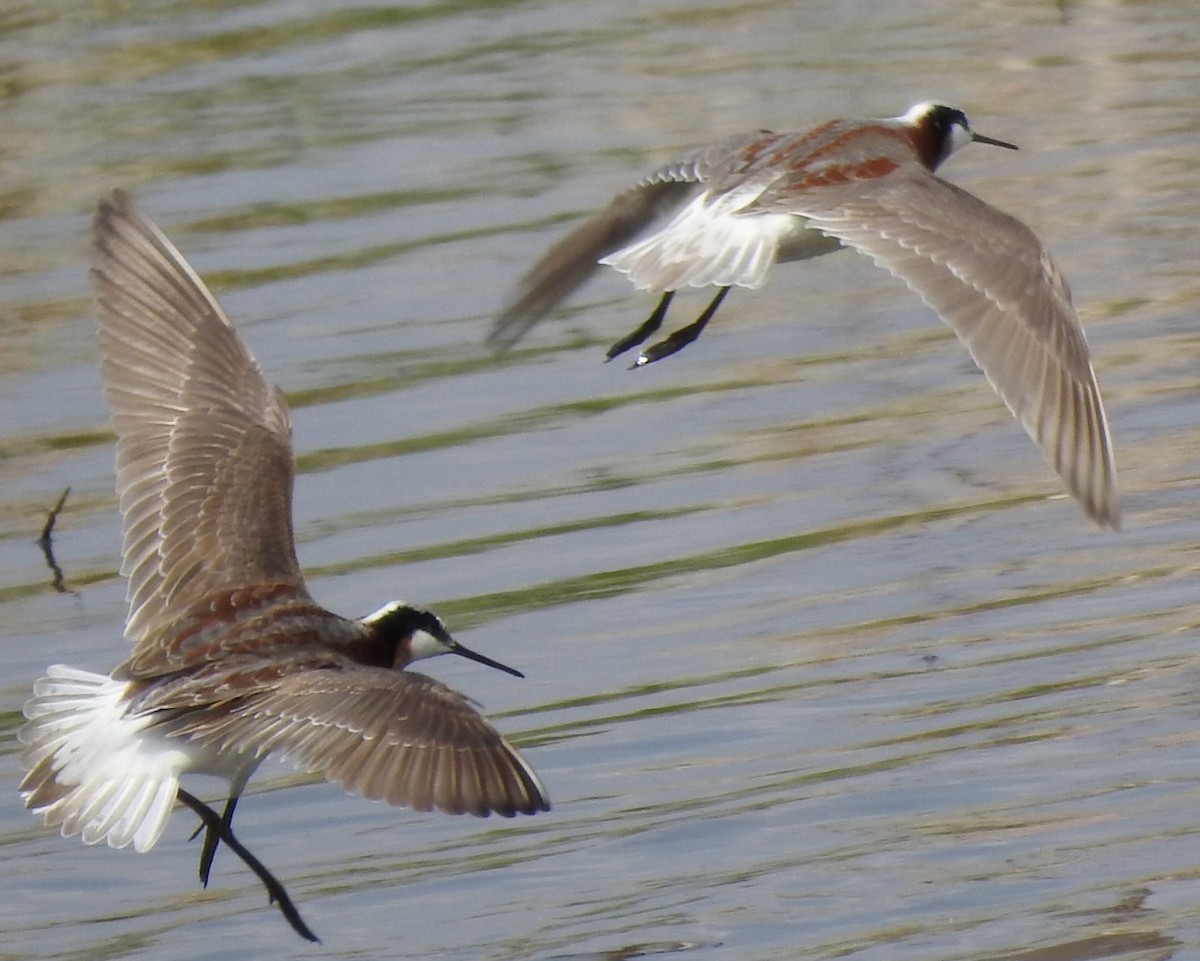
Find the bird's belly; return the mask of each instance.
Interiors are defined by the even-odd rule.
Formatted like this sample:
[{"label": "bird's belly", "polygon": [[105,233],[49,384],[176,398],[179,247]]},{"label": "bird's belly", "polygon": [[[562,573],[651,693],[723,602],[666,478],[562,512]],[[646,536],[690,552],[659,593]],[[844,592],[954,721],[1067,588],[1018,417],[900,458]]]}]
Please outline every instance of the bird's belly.
[{"label": "bird's belly", "polygon": [[157,749],[165,754],[176,753],[180,756],[179,769],[181,774],[185,772],[216,777],[232,782],[248,779],[266,756],[234,750],[218,741],[204,738],[204,723],[186,715],[169,722],[151,727],[146,732],[147,739],[153,741]]},{"label": "bird's belly", "polygon": [[708,203],[702,195],[663,229],[598,261],[628,275],[637,288],[655,291],[676,290],[685,287],[723,286],[760,287],[782,251],[795,251],[789,259],[803,259],[836,249],[840,244],[807,227],[805,219],[788,213],[763,213],[747,214],[725,210],[729,203]]}]

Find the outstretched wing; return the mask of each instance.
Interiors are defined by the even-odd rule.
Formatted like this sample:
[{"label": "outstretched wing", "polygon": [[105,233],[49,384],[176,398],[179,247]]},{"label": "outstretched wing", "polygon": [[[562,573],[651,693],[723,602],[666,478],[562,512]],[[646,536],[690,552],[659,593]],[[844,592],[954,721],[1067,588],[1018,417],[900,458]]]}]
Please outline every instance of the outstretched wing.
[{"label": "outstretched wing", "polygon": [[94,223],[93,277],[97,293],[102,382],[117,434],[116,474],[124,531],[122,572],[128,579],[129,617],[125,632],[135,647],[153,642],[154,629],[200,599],[227,588],[263,583],[291,585],[303,593],[303,582],[294,548],[291,514],[293,468],[288,410],[282,392],[265,381],[257,364],[210,292],[172,244],[136,207],[126,194],[118,191],[100,204]]},{"label": "outstretched wing", "polygon": [[253,754],[274,753],[306,769],[322,772],[328,779],[365,798],[424,811],[436,808],[446,813],[511,816],[549,810],[550,801],[536,773],[462,695],[424,674],[345,664],[273,677],[260,693],[199,716],[176,733],[220,747]]},{"label": "outstretched wing", "polygon": [[1036,236],[1025,224],[914,165],[889,177],[886,187],[863,191],[815,193],[789,198],[785,193],[765,209],[801,214],[811,219],[812,226],[867,255],[907,283],[956,333],[1012,412],[1016,416],[1093,520],[1115,528],[1119,522],[1115,475],[1108,425],[1083,331],[1064,278]]}]

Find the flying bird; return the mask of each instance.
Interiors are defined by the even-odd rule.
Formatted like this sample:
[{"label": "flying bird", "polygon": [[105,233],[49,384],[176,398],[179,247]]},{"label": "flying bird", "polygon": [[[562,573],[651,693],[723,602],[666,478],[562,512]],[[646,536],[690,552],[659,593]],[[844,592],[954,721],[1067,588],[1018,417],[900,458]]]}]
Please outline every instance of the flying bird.
[{"label": "flying bird", "polygon": [[[35,685],[19,735],[27,772],[19,788],[27,806],[66,836],[146,852],[158,842],[177,800],[200,815],[206,835],[199,866],[204,885],[222,839],[252,868],[299,935],[316,941],[281,884],[232,834],[236,800],[260,763],[270,752],[368,799],[455,814],[516,816],[549,810],[548,795],[531,767],[461,693],[407,667],[418,659],[454,653],[519,677],[521,673],[459,644],[434,613],[397,601],[360,620],[328,612],[310,597],[296,557],[291,512],[293,468],[289,413],[283,393],[269,383],[217,302],[175,247],[123,192],[100,203],[94,224],[94,267],[103,389],[117,435],[116,475],[124,533],[121,572],[127,579],[129,656],[107,675],[55,664]],[[229,781],[228,799],[221,817],[179,784],[187,773],[213,774]]]},{"label": "flying bird", "polygon": [[1035,234],[1020,221],[934,174],[941,162],[972,141],[1015,150],[1014,145],[973,132],[961,109],[925,101],[896,118],[865,120],[835,119],[806,131],[779,134],[761,129],[685,153],[644,178],[553,245],[519,282],[488,336],[493,347],[507,349],[605,264],[628,276],[635,287],[662,295],[648,319],[607,351],[609,360],[646,341],[661,327],[677,290],[715,285],[717,293],[696,320],[642,351],[634,366],[643,366],[676,353],[700,336],[732,286],[759,288],[775,263],[810,259],[849,246],[904,280],[953,330],[1092,521],[1116,529],[1120,520],[1109,429],[1083,331],[1065,279]]}]

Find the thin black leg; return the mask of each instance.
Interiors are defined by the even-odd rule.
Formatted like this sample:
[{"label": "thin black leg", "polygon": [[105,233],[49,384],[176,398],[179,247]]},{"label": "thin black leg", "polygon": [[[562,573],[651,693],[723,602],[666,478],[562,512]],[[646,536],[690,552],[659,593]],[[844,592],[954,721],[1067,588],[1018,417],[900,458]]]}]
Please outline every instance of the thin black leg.
[{"label": "thin black leg", "polygon": [[[208,886],[211,869],[215,854],[222,835],[209,827],[205,826],[205,835],[199,863],[199,876],[203,886]],[[231,833],[233,816],[239,796],[234,795],[229,798],[221,817],[221,821],[225,829],[225,833]]]},{"label": "thin black leg", "polygon": [[304,922],[283,885],[273,876],[269,870],[238,841],[227,824],[208,806],[180,787],[176,792],[179,800],[194,811],[202,820],[208,832],[216,834],[255,873],[266,888],[272,903],[277,903],[284,916],[298,935],[312,942],[320,941]]},{"label": "thin black leg", "polygon": [[729,291],[730,287],[721,287],[716,295],[701,315],[691,324],[674,332],[670,336],[646,349],[639,357],[634,367],[644,366],[676,353],[697,339],[714,315]]},{"label": "thin black leg", "polygon": [[606,362],[610,361],[629,349],[642,343],[660,328],[674,295],[674,291],[667,291],[663,295],[659,303],[647,319],[635,331],[613,344],[608,350],[606,356]]}]

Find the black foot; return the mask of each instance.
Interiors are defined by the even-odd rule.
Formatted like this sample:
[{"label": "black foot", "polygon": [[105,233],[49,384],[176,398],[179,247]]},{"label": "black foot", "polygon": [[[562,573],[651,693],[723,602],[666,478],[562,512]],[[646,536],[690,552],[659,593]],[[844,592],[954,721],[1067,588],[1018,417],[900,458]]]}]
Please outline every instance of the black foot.
[{"label": "black foot", "polygon": [[[238,841],[227,824],[208,806],[180,787],[177,792],[179,800],[194,811],[201,819],[208,832],[217,836],[253,871],[267,889],[271,903],[277,903],[282,913],[297,934],[311,942],[320,941],[304,922],[286,890],[273,874]],[[214,841],[213,852],[216,846]]]},{"label": "black foot", "polygon": [[630,334],[613,344],[606,353],[606,362],[610,361],[631,348],[639,345],[660,328],[675,292],[667,291],[663,295],[659,303],[646,321]]},{"label": "black foot", "polygon": [[657,361],[676,353],[697,339],[715,314],[730,288],[722,287],[701,315],[691,324],[674,332],[668,337],[643,351],[633,367],[640,367]]},{"label": "black foot", "polygon": [[[212,865],[221,837],[221,832],[215,831],[204,822],[199,826],[189,840],[194,840],[203,829],[205,833],[199,864],[199,877],[203,887],[208,886]],[[230,797],[221,816],[221,822],[225,829],[223,833],[231,833],[232,821],[238,798],[234,795]]]}]

